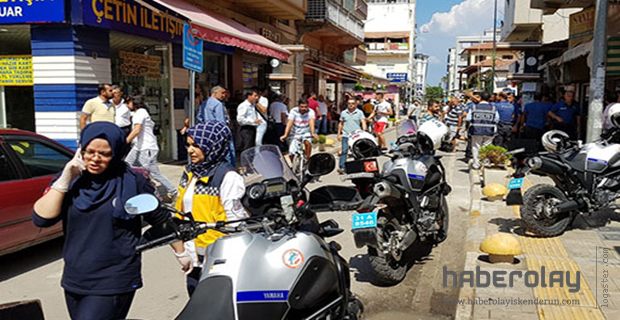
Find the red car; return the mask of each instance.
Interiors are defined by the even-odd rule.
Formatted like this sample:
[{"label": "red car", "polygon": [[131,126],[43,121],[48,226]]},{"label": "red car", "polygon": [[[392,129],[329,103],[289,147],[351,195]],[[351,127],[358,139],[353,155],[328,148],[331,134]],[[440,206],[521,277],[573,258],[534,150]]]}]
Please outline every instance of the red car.
[{"label": "red car", "polygon": [[65,164],[73,157],[73,151],[54,141],[32,132],[12,129],[0,129],[0,255],[7,254],[62,235],[62,224],[58,224],[51,228],[39,228],[34,226],[31,220],[33,205],[50,183],[51,179],[63,169]]}]

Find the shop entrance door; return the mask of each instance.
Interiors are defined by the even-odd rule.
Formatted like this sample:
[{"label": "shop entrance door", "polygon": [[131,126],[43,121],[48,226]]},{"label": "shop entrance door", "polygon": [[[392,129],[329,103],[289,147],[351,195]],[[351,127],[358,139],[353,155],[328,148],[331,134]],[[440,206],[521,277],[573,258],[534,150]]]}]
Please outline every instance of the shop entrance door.
[{"label": "shop entrance door", "polygon": [[0,128],[16,128],[31,131],[35,131],[34,112],[33,86],[0,86]]},{"label": "shop entrance door", "polygon": [[134,36],[113,32],[110,37],[112,54],[112,83],[122,87],[126,95],[131,96],[145,104],[155,124],[155,133],[157,137],[160,151],[159,156],[160,161],[168,161],[173,159],[173,145],[174,129],[171,110],[169,56],[169,46],[165,43]]}]

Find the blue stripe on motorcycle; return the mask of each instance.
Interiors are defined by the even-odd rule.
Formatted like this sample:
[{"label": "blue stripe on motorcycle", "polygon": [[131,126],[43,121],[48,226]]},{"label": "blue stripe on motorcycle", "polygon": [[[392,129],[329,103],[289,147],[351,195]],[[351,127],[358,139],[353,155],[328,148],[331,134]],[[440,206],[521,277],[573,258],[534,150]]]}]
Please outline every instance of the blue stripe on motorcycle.
[{"label": "blue stripe on motorcycle", "polygon": [[601,164],[607,165],[608,163],[607,161],[598,159],[591,158],[587,158],[587,161],[592,162],[599,163],[603,163]]},{"label": "blue stripe on motorcycle", "polygon": [[254,302],[275,301],[287,301],[289,292],[290,291],[282,290],[280,291],[249,291],[237,292],[237,302]]},{"label": "blue stripe on motorcycle", "polygon": [[408,177],[412,179],[419,180],[425,180],[425,176],[413,174],[408,174]]}]

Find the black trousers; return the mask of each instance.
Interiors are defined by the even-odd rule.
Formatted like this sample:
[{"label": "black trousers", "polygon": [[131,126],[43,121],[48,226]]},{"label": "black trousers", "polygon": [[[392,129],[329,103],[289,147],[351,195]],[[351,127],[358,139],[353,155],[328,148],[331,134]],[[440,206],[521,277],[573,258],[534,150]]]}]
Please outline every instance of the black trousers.
[{"label": "black trousers", "polygon": [[[189,296],[191,297],[197,286],[200,280],[202,269],[201,267],[194,267],[191,273],[189,273],[186,277],[186,286],[188,293]],[[204,261],[204,255],[196,255],[198,256],[198,260],[201,265]]]},{"label": "black trousers", "polygon": [[497,127],[497,133],[494,138],[493,144],[497,146],[501,146],[502,147],[507,148],[512,136],[512,124],[508,123],[500,123]]},{"label": "black trousers", "polygon": [[71,319],[78,320],[86,319],[93,320],[110,320],[125,319],[128,313],[136,291],[127,293],[114,295],[85,295],[77,294],[65,291],[65,297],[66,303]]},{"label": "black trousers", "polygon": [[246,150],[255,146],[256,134],[256,126],[249,126],[241,126],[239,133],[239,138],[237,150],[240,153]]}]

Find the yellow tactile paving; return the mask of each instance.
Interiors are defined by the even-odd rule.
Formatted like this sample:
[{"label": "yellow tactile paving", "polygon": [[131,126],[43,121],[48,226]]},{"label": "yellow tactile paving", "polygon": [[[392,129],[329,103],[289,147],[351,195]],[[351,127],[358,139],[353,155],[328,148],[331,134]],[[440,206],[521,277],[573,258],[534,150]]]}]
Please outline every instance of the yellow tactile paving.
[{"label": "yellow tactile paving", "polygon": [[[535,299],[560,299],[579,300],[579,306],[557,305],[537,305],[538,316],[540,320],[588,319],[588,320],[605,319],[604,315],[597,306],[596,299],[590,288],[577,263],[569,257],[565,247],[559,238],[536,238],[520,236],[518,238],[521,244],[523,250],[528,270],[536,271],[540,271],[543,265],[548,270],[569,271],[573,281],[577,271],[580,271],[580,290],[573,293],[569,291],[569,287],[560,288],[556,286],[543,288],[544,287],[538,286],[533,289]],[[520,217],[520,206],[513,206],[513,212],[516,217]],[[532,183],[526,178],[523,185],[523,191],[532,186]]]}]

